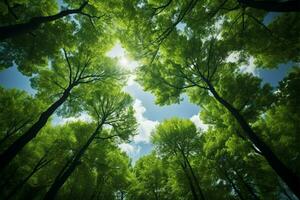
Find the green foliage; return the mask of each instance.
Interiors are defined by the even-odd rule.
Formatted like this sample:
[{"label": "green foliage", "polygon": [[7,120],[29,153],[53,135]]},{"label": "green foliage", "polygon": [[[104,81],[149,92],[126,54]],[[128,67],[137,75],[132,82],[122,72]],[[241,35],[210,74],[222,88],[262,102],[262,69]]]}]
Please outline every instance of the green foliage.
[{"label": "green foliage", "polygon": [[[32,125],[39,115],[41,111],[45,106],[43,102],[27,94],[26,92],[15,89],[6,90],[0,86],[0,108],[1,112],[0,114],[1,140],[0,138],[1,151],[10,144],[13,140],[21,135],[26,129]],[[28,110],[33,111],[28,113]]]},{"label": "green foliage", "polygon": [[[273,88],[258,77],[243,71],[243,66],[249,64],[249,59],[253,59],[256,68],[275,68],[281,63],[299,63],[300,25],[299,12],[294,12],[297,8],[289,7],[290,11],[272,12],[284,8],[276,5],[293,2],[292,0],[285,1],[203,0],[138,0],[90,1],[72,0],[57,1],[51,0],[2,0],[0,4],[0,36],[9,27],[12,35],[0,41],[0,71],[15,65],[22,74],[31,76],[31,85],[37,92],[34,97],[21,90],[0,88],[0,153],[4,152],[41,118],[41,114],[67,94],[66,99],[54,113],[63,118],[75,118],[82,114],[88,115],[91,120],[57,123],[50,118],[35,136],[0,173],[0,199],[42,199],[60,174],[71,164],[75,164],[75,170],[67,179],[57,195],[57,199],[175,200],[202,199],[296,199],[291,190],[277,175],[266,160],[264,154],[253,142],[238,119],[237,114],[274,153],[295,175],[300,176],[299,138],[300,126],[299,106],[300,70],[296,65],[277,87]],[[209,126],[209,130],[198,130],[190,120],[174,118],[161,122],[152,133],[152,142],[154,149],[150,154],[142,157],[133,164],[128,156],[119,147],[120,143],[129,142],[136,133],[137,125],[131,97],[123,91],[128,72],[118,66],[118,59],[107,58],[107,52],[114,46],[116,41],[120,41],[132,59],[138,61],[137,80],[145,90],[155,95],[157,105],[168,105],[182,102],[182,94],[187,94],[190,101],[200,107],[200,119]],[[78,12],[53,19],[64,11],[81,8]],[[72,162],[87,143],[92,136],[92,140],[76,162]],[[53,18],[38,24],[34,23],[46,17]],[[20,26],[25,26],[25,32]]]}]

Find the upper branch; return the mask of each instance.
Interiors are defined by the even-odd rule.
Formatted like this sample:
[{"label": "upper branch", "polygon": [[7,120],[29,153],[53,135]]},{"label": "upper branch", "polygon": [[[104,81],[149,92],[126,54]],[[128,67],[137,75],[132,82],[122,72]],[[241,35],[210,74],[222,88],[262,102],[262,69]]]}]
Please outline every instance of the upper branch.
[{"label": "upper branch", "polygon": [[64,55],[67,62],[67,64],[69,71],[69,85],[73,84],[72,83],[72,75],[73,77],[72,72],[72,67],[67,54],[66,50],[63,48]]},{"label": "upper branch", "polygon": [[169,1],[165,4],[158,7],[153,8],[154,10],[154,15],[157,15],[164,11],[172,2],[174,0],[167,0]]}]

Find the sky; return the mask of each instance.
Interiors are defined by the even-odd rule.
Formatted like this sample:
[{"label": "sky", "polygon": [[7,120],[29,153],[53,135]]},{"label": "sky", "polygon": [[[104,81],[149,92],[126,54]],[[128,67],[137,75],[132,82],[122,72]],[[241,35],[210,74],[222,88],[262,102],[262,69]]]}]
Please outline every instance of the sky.
[{"label": "sky", "polygon": [[[183,95],[183,100],[180,104],[176,104],[167,106],[159,106],[155,104],[155,98],[151,93],[144,91],[142,87],[134,80],[134,71],[138,66],[138,62],[127,60],[126,52],[118,42],[107,54],[109,57],[117,57],[119,60],[120,66],[132,71],[132,74],[128,80],[127,84],[123,89],[133,97],[134,101],[133,106],[135,110],[135,116],[139,125],[137,130],[138,134],[133,137],[131,142],[120,144],[120,148],[128,154],[132,159],[133,163],[140,157],[150,152],[153,148],[150,139],[152,132],[159,123],[168,118],[175,117],[191,119],[198,128],[207,129],[206,125],[202,123],[198,116],[200,109],[198,106],[189,103],[187,96]],[[278,82],[283,78],[291,67],[293,63],[284,64],[280,65],[278,69],[256,69],[252,59],[250,59],[249,64],[241,67],[241,72],[249,72],[262,78],[264,83],[269,83],[273,86],[276,86]],[[28,77],[24,76],[18,71],[16,66],[12,67],[0,72],[0,85],[5,88],[17,88],[28,92],[33,95],[36,93],[30,86],[30,82]],[[82,120],[87,121],[91,120],[86,113],[82,113],[78,118],[74,118],[74,117],[63,119],[59,117],[54,117],[53,124],[61,124],[69,121]]]}]

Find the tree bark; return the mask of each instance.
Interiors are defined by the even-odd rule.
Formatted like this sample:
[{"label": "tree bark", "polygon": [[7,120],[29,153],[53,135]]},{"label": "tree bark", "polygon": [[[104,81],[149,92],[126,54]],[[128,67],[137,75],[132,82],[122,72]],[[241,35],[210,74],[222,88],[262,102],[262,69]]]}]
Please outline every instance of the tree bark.
[{"label": "tree bark", "polygon": [[189,160],[188,159],[182,150],[180,149],[182,155],[188,166],[191,173],[193,179],[195,183],[197,189],[202,200],[205,200],[205,198],[202,190],[199,183],[198,178],[197,178],[191,165],[190,164]]},{"label": "tree bark", "polygon": [[236,173],[238,177],[246,188],[249,193],[250,193],[253,198],[253,199],[257,200],[261,200],[260,199],[257,195],[252,187],[253,186],[251,186],[246,182],[242,176],[243,175],[240,175],[238,171],[233,168],[233,171]]},{"label": "tree bark", "polygon": [[188,181],[193,197],[194,200],[199,200],[199,199],[198,197],[192,181],[191,178],[186,170],[186,166],[183,166],[185,165],[181,163],[181,166]]},{"label": "tree bark", "polygon": [[245,199],[238,188],[236,186],[233,181],[234,180],[231,180],[226,170],[220,167],[219,166],[219,170],[222,172],[223,172],[224,175],[227,180],[230,184],[233,189],[237,194],[238,196],[241,200],[245,200]]},{"label": "tree bark", "polygon": [[98,134],[99,131],[102,127],[103,123],[100,123],[92,134],[87,141],[80,149],[75,155],[74,157],[67,166],[67,167],[62,169],[62,170],[56,178],[55,180],[48,191],[47,192],[44,198],[44,200],[50,200],[54,199],[57,194],[59,190],[77,167],[79,163],[81,158],[88,148],[89,146]]},{"label": "tree bark", "polygon": [[0,40],[4,40],[5,39],[10,38],[27,33],[29,33],[40,27],[42,24],[60,19],[68,15],[72,14],[81,13],[82,9],[86,6],[88,2],[86,0],[78,9],[74,9],[66,10],[60,12],[54,15],[48,16],[43,16],[35,17],[31,18],[28,22],[20,24],[11,25],[5,26],[0,27]]},{"label": "tree bark", "polygon": [[299,12],[300,10],[300,1],[298,0],[289,0],[285,1],[273,0],[274,1],[266,0],[237,0],[241,5],[245,7],[249,7],[257,9],[264,10],[270,12]]},{"label": "tree bark", "polygon": [[252,129],[250,126],[237,109],[236,110],[233,106],[220,96],[212,85],[208,80],[204,80],[208,86],[210,91],[213,95],[215,99],[225,107],[235,118],[238,122],[250,141],[260,150],[262,154],[270,165],[274,170],[288,186],[295,195],[300,199],[300,178],[282,163],[272,151],[258,136]]},{"label": "tree bark", "polygon": [[11,161],[22,149],[23,147],[35,137],[44,126],[47,122],[50,117],[56,110],[58,108],[65,102],[70,94],[70,92],[74,86],[75,85],[70,85],[64,92],[62,96],[55,102],[45,111],[41,114],[37,122],[32,125],[28,130],[3,152],[0,156],[0,171],[2,171]]}]

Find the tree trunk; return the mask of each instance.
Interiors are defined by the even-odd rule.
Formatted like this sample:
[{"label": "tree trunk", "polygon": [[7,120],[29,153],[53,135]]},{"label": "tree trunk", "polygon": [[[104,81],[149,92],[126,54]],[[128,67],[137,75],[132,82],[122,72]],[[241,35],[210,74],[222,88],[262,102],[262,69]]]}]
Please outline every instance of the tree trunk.
[{"label": "tree trunk", "polygon": [[198,178],[197,178],[191,165],[190,164],[189,160],[188,159],[182,150],[180,150],[184,159],[186,162],[188,166],[191,173],[193,179],[195,183],[197,189],[202,200],[205,200],[205,198],[202,190],[199,183]]},{"label": "tree trunk", "polygon": [[185,174],[189,184],[194,200],[199,200],[199,199],[198,197],[192,181],[191,178],[186,170],[186,166],[183,166],[185,165],[181,163],[181,166],[184,172],[184,174]]},{"label": "tree trunk", "polygon": [[233,168],[233,170],[237,175],[238,177],[246,188],[249,193],[250,193],[253,198],[253,199],[257,200],[261,200],[259,198],[254,191],[251,185],[250,185],[246,182],[242,176],[243,175],[240,175],[238,171]]},{"label": "tree trunk", "polygon": [[239,112],[237,109],[236,109],[218,94],[210,82],[206,80],[206,82],[208,86],[210,91],[213,95],[215,99],[225,107],[235,118],[238,122],[250,141],[257,147],[270,165],[274,170],[289,187],[298,198],[300,198],[300,178],[282,163],[272,151],[258,136],[252,129],[250,126]]},{"label": "tree trunk", "polygon": [[228,181],[235,192],[241,200],[245,200],[245,199],[242,195],[240,191],[236,186],[232,180],[230,179],[229,175],[228,175],[226,170],[220,167],[219,166],[219,170],[222,172],[226,179]]},{"label": "tree trunk", "polygon": [[6,200],[11,199],[23,186],[34,174],[47,165],[52,161],[50,160],[46,160],[46,156],[48,154],[45,154],[45,156],[42,157],[37,163],[29,174],[18,184],[14,188],[11,192],[7,195]]},{"label": "tree trunk", "polygon": [[50,200],[54,199],[57,194],[59,190],[70,176],[74,170],[75,170],[79,163],[81,158],[97,135],[103,124],[102,122],[101,124],[99,124],[93,133],[86,142],[75,155],[74,157],[67,166],[67,167],[62,169],[62,170],[56,178],[54,182],[51,186],[49,190],[47,192],[44,198],[44,200]]},{"label": "tree trunk", "polygon": [[58,108],[65,102],[70,94],[71,89],[75,86],[71,85],[66,89],[61,97],[55,102],[45,111],[41,114],[37,122],[32,125],[28,130],[3,152],[0,156],[0,171],[2,171],[11,161],[22,149],[23,147],[35,137],[44,126],[47,122],[50,117],[56,110]]},{"label": "tree trunk", "polygon": [[271,1],[269,0],[237,0],[239,4],[243,5],[241,6],[249,7],[257,9],[264,10],[270,12],[299,12],[300,10],[300,1],[298,0],[290,0],[284,1],[276,0]]},{"label": "tree trunk", "polygon": [[20,24],[11,25],[0,27],[0,40],[4,40],[5,39],[10,38],[27,33],[29,33],[40,27],[42,24],[60,19],[68,15],[73,14],[80,13],[83,8],[87,5],[87,1],[80,6],[80,8],[71,10],[65,10],[58,13],[54,15],[48,16],[43,16],[35,17],[31,18],[28,22]]}]

